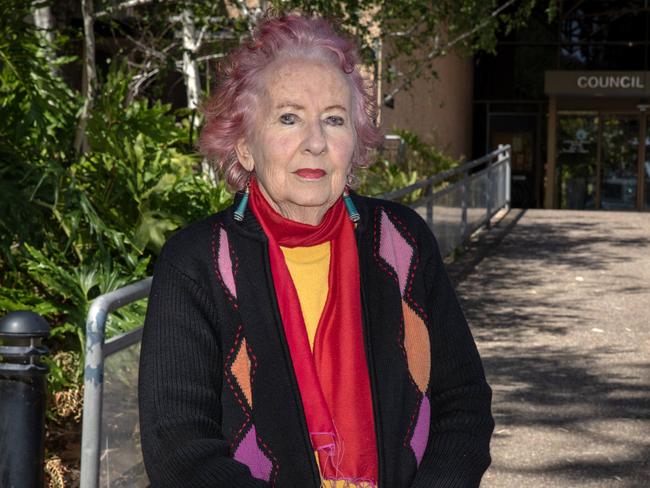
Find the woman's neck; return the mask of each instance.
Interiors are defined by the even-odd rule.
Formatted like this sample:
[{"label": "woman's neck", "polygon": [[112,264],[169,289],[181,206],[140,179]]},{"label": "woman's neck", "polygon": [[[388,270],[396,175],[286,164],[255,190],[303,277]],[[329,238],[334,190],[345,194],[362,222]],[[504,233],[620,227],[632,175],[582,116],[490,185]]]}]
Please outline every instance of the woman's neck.
[{"label": "woman's neck", "polygon": [[336,202],[330,202],[321,206],[303,206],[291,204],[284,204],[275,202],[267,193],[263,187],[259,185],[260,190],[263,197],[273,210],[274,210],[286,219],[313,226],[318,226],[329,209]]}]

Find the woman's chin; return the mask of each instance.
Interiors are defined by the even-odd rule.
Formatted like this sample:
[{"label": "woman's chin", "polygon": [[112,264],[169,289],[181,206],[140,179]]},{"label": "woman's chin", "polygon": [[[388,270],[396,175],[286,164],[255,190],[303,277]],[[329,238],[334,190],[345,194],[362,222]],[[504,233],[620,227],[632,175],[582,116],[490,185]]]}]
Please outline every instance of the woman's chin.
[{"label": "woman's chin", "polygon": [[332,200],[327,197],[319,197],[314,195],[310,195],[303,198],[295,198],[278,206],[282,215],[286,218],[296,221],[312,225],[318,225],[326,212],[335,203],[336,199]]},{"label": "woman's chin", "polygon": [[322,196],[313,196],[304,199],[300,201],[300,205],[306,208],[314,209],[318,209],[322,211],[327,211],[330,207],[334,205],[338,197],[334,197],[330,192],[326,195]]},{"label": "woman's chin", "polygon": [[336,195],[332,192],[331,188],[319,188],[315,185],[307,188],[302,188],[291,195],[291,201],[294,205],[313,209],[316,208],[320,208],[326,210],[333,205],[336,200],[343,192],[343,189]]}]

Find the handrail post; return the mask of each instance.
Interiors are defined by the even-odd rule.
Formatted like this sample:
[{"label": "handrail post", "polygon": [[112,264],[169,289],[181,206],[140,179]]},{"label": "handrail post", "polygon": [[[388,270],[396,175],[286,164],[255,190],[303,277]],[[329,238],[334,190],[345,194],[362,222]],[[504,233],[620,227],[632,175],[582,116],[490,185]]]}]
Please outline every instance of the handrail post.
[{"label": "handrail post", "polygon": [[98,297],[92,303],[86,321],[86,339],[84,381],[84,405],[82,423],[81,467],[80,480],[80,486],[84,488],[96,488],[99,484],[100,451],[101,431],[102,400],[104,373],[105,339],[105,325],[108,314],[121,307],[148,296],[153,278],[149,277]]},{"label": "handrail post", "polygon": [[468,203],[467,205],[468,191],[468,179],[469,175],[466,170],[463,174],[461,196],[462,194],[462,204],[461,223],[461,227],[460,231],[461,235],[461,239],[464,241],[467,237],[468,230],[467,215],[467,211]]},{"label": "handrail post", "polygon": [[427,225],[431,228],[433,228],[433,185],[429,184],[426,188],[424,193],[426,200],[426,219]]},{"label": "handrail post", "polygon": [[104,356],[103,354],[105,325],[108,309],[103,296],[94,300],[87,317],[86,326],[86,345],[84,379],[84,406],[82,420],[81,470],[80,479],[80,486],[87,488],[97,487],[99,483],[99,464],[102,405]]},{"label": "handrail post", "polygon": [[486,228],[489,229],[491,224],[492,206],[492,197],[493,191],[492,178],[492,174],[493,160],[489,159],[487,166],[487,170],[486,172],[487,180],[485,197],[486,199]]},{"label": "handrail post", "polygon": [[406,143],[404,139],[400,136],[397,154],[398,166],[402,167],[406,158]]},{"label": "handrail post", "polygon": [[9,487],[42,488],[44,481],[44,461],[45,417],[48,367],[41,362],[41,358],[50,352],[41,342],[50,335],[50,327],[43,317],[31,311],[15,311],[0,319],[0,420],[0,485]]},{"label": "handrail post", "polygon": [[510,211],[511,201],[511,166],[510,147],[506,145],[499,145],[499,150],[503,152],[499,152],[498,161],[500,162],[505,160],[506,171],[505,172],[505,191],[506,209]]}]

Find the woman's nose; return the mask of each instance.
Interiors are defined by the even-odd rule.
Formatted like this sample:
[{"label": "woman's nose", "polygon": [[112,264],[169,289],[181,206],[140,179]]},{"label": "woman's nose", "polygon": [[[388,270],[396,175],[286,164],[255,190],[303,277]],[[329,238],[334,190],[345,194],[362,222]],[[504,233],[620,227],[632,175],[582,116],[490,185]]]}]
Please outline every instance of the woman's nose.
[{"label": "woman's nose", "polygon": [[309,124],[305,137],[304,146],[305,150],[315,155],[323,153],[327,147],[327,141],[323,125],[320,121],[316,121]]}]

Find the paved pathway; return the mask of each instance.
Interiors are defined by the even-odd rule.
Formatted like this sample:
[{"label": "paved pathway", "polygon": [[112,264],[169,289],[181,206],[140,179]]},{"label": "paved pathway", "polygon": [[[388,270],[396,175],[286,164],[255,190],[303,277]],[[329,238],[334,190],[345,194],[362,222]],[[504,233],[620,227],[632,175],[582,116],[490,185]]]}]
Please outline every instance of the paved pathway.
[{"label": "paved pathway", "polygon": [[481,352],[494,395],[495,434],[492,441],[493,464],[484,477],[483,488],[548,487],[599,487],[650,488],[650,214],[642,213],[512,210],[497,227],[486,233],[449,268]]}]

